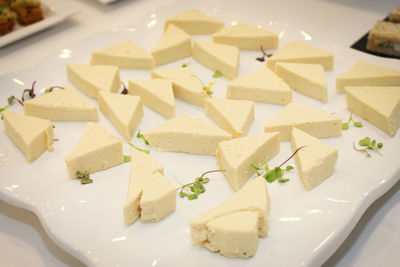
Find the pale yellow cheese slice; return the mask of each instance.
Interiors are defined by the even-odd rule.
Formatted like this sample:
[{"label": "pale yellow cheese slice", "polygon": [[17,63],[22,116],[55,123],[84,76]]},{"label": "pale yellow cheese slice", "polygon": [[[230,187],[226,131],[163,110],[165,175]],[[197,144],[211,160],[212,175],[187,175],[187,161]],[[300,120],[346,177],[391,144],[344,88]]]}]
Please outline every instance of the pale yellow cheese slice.
[{"label": "pale yellow cheese slice", "polygon": [[80,64],[69,63],[67,66],[67,76],[74,86],[84,93],[88,96],[96,99],[99,91],[117,92],[120,86],[120,81],[119,68],[115,66],[94,65]]},{"label": "pale yellow cheese slice", "polygon": [[194,73],[193,69],[189,67],[183,68],[174,68],[160,69],[156,69],[152,71],[151,76],[153,79],[157,78],[170,80],[173,86],[174,96],[182,100],[195,105],[203,107],[204,105],[204,100],[209,97],[209,96],[204,89],[202,83],[199,79]]},{"label": "pale yellow cheese slice", "polygon": [[394,136],[400,126],[400,86],[364,86],[360,87],[353,86],[349,87],[346,87],[347,108],[371,123],[391,136]]},{"label": "pale yellow cheese slice", "polygon": [[341,136],[341,125],[342,119],[332,114],[329,114],[323,111],[293,103],[291,103],[286,106],[273,118],[264,125],[265,132],[280,131],[280,141],[286,141],[290,139],[290,133],[293,127],[296,127],[316,137],[334,137]]},{"label": "pale yellow cheese slice", "polygon": [[222,29],[212,34],[213,42],[218,43],[232,45],[245,50],[260,50],[261,48],[267,50],[274,49],[278,48],[279,40],[278,35],[263,28],[247,24],[237,24],[230,27]]},{"label": "pale yellow cheese slice", "polygon": [[27,115],[49,120],[54,121],[98,121],[99,119],[96,105],[91,102],[83,96],[76,92],[75,90],[68,86],[64,86],[63,89],[54,89],[51,93],[46,93],[24,102],[24,114]]},{"label": "pale yellow cheese slice", "polygon": [[71,152],[66,156],[65,160],[68,171],[71,178],[77,178],[77,172],[84,174],[107,169],[120,164],[123,162],[122,146],[122,142],[118,139],[110,135],[104,127],[97,125],[93,122],[89,122],[78,142]]},{"label": "pale yellow cheese slice", "polygon": [[163,151],[184,152],[193,154],[208,155],[215,156],[218,143],[222,141],[231,139],[232,135],[227,132],[200,118],[196,118],[190,117],[186,114],[182,114],[149,131],[144,134],[145,138],[149,141],[150,145],[158,147],[159,151]]},{"label": "pale yellow cheese slice", "polygon": [[247,135],[248,132],[254,119],[254,101],[242,100],[223,99],[217,98],[210,98],[205,100],[205,111],[206,115],[212,119],[218,126],[232,134],[233,137],[238,137],[242,136]]},{"label": "pale yellow cheese slice", "polygon": [[345,93],[345,87],[348,86],[400,86],[400,70],[395,69],[369,63],[362,61],[357,61],[353,66],[343,73],[336,78],[336,91],[339,93]]},{"label": "pale yellow cheese slice", "polygon": [[191,41],[190,36],[185,32],[176,26],[172,24],[167,29],[162,38],[156,46],[151,53],[154,58],[155,62],[155,66],[159,66],[185,58],[191,56]]},{"label": "pale yellow cheese slice", "polygon": [[286,62],[279,62],[275,64],[275,72],[293,89],[303,94],[311,97],[321,101],[327,103],[328,99],[326,77],[325,72],[321,64],[316,64],[292,63]]},{"label": "pale yellow cheese slice", "polygon": [[175,15],[167,19],[164,25],[164,32],[168,29],[171,24],[175,25],[183,30],[189,34],[210,34],[219,30],[224,26],[223,22],[212,17],[206,15],[200,11],[196,9],[191,9]]},{"label": "pale yellow cheese slice", "polygon": [[134,69],[153,69],[155,65],[153,56],[137,45],[130,40],[126,40],[126,41],[116,44],[108,46],[93,52],[91,57],[90,64],[95,65],[110,65],[117,66],[121,68]]},{"label": "pale yellow cheese slice", "polygon": [[325,143],[305,132],[293,127],[291,134],[291,144],[293,151],[304,145],[296,154],[295,156],[300,178],[306,190],[311,190],[320,184],[333,174],[338,155],[338,150],[334,147]]},{"label": "pale yellow cheese slice", "polygon": [[175,117],[175,103],[174,94],[171,80],[157,79],[158,78],[150,80],[137,80],[129,81],[129,88],[128,93],[132,95],[140,96],[142,101],[144,105],[152,109],[163,116],[168,119]]},{"label": "pale yellow cheese slice", "polygon": [[239,49],[234,46],[209,42],[201,40],[195,40],[193,44],[192,54],[193,58],[210,69],[214,71],[219,70],[222,74],[224,76],[229,79],[234,79],[237,77],[239,65]]},{"label": "pale yellow cheese slice", "polygon": [[325,70],[332,70],[334,65],[334,58],[333,54],[327,51],[320,49],[309,44],[297,41],[291,41],[284,47],[279,50],[270,57],[267,61],[266,66],[273,70],[274,70],[276,62],[295,62],[299,63],[320,64],[324,67]]},{"label": "pale yellow cheese slice", "polygon": [[4,118],[4,126],[6,134],[10,139],[24,154],[29,162],[33,162],[35,160],[46,150],[52,151],[53,150],[51,146],[54,140],[53,127],[52,123],[48,120],[38,118],[19,114],[6,110],[1,113]]},{"label": "pale yellow cheese slice", "polygon": [[271,133],[267,133],[251,136],[242,137],[226,141],[220,142],[218,146],[217,155],[218,164],[220,169],[225,170],[224,174],[233,190],[237,191],[242,188],[247,181],[255,172],[255,170],[252,166],[253,164],[257,166],[263,165],[280,151],[280,141],[278,132],[273,132]]},{"label": "pale yellow cheese slice", "polygon": [[292,102],[292,92],[290,88],[282,79],[269,69],[265,68],[265,69],[248,74],[237,78],[229,82],[227,86],[226,98],[233,99],[244,99],[267,103],[285,105]]},{"label": "pale yellow cheese slice", "polygon": [[99,92],[98,100],[100,109],[104,115],[105,115],[124,138],[128,140],[132,139],[133,135],[142,119],[143,115],[143,108],[142,103],[140,97],[131,95],[126,95],[106,92],[102,91],[104,92]]}]

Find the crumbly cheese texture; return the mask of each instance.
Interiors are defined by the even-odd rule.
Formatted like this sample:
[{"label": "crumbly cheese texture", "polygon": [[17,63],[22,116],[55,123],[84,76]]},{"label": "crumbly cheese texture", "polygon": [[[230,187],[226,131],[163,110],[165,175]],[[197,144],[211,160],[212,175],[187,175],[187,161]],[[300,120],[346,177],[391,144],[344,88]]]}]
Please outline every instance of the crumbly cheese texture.
[{"label": "crumbly cheese texture", "polygon": [[54,89],[52,92],[41,95],[24,102],[24,114],[27,115],[49,120],[54,121],[98,121],[99,119],[98,112],[95,104],[94,104],[70,87],[65,85],[62,89]]},{"label": "crumbly cheese texture", "polygon": [[345,93],[345,87],[350,86],[400,86],[400,70],[398,70],[373,64],[362,61],[358,61],[351,67],[346,71],[340,75],[336,79],[336,89],[337,93]]},{"label": "crumbly cheese texture", "polygon": [[4,117],[4,126],[6,134],[10,139],[24,154],[30,163],[37,159],[46,150],[52,151],[53,150],[51,146],[54,140],[53,127],[52,123],[48,120],[38,118],[19,114],[7,110],[2,113]]},{"label": "crumbly cheese texture", "polygon": [[213,42],[218,43],[232,45],[244,50],[260,50],[261,48],[267,50],[274,49],[278,48],[279,42],[278,35],[265,29],[255,26],[247,24],[238,24],[224,29],[222,29],[212,35]]},{"label": "crumbly cheese texture", "polygon": [[327,51],[318,48],[303,42],[295,41],[290,41],[286,46],[279,50],[275,53],[269,58],[267,60],[266,66],[274,71],[276,62],[294,62],[298,63],[321,64],[325,70],[332,70],[334,65],[334,58],[333,54]]},{"label": "crumbly cheese texture", "polygon": [[93,52],[91,57],[90,64],[95,65],[110,65],[117,66],[121,68],[130,69],[154,69],[155,63],[153,56],[143,49],[131,41],[128,40],[123,42],[116,44],[108,46]]},{"label": "crumbly cheese texture", "polygon": [[195,105],[203,107],[204,105],[204,100],[210,97],[203,88],[202,84],[198,77],[194,74],[194,70],[188,66],[184,68],[174,68],[160,69],[156,69],[151,72],[151,76],[154,80],[156,78],[170,80],[172,83],[174,94],[174,96],[182,100]]},{"label": "crumbly cheese texture", "polygon": [[[226,201],[196,217],[190,220],[189,225],[190,225],[192,241],[195,245],[203,246],[214,252],[219,252],[223,255],[230,257],[241,258],[247,258],[254,255],[257,245],[254,239],[254,228],[257,224],[256,232],[258,237],[267,237],[269,216],[270,199],[264,178],[260,176],[251,181]],[[254,213],[257,214],[257,222],[254,222]]]},{"label": "crumbly cheese texture", "polygon": [[104,127],[97,125],[93,122],[89,122],[78,142],[71,152],[66,156],[65,160],[68,171],[71,178],[77,178],[77,172],[83,173],[92,173],[98,171],[107,169],[120,164],[123,162],[122,143],[120,140],[110,135]]},{"label": "crumbly cheese texture", "polygon": [[228,181],[234,191],[240,190],[247,181],[255,172],[253,165],[259,166],[264,165],[266,161],[274,157],[280,150],[280,141],[278,132],[273,132],[271,133],[267,133],[251,136],[242,137],[226,141],[220,142],[218,146],[217,155],[218,164],[220,169],[225,170],[224,174]]},{"label": "crumbly cheese texture", "polygon": [[394,136],[400,126],[400,86],[363,86],[361,87],[346,87],[346,93],[347,107],[356,114],[365,119],[377,127],[385,132],[390,136]]},{"label": "crumbly cheese texture", "polygon": [[302,146],[305,146],[297,152],[295,156],[300,178],[306,190],[309,191],[316,187],[333,174],[338,155],[338,150],[334,147],[325,143],[303,131],[300,130],[294,127],[291,133],[291,144],[293,151]]},{"label": "crumbly cheese texture", "polygon": [[205,114],[213,120],[218,126],[232,134],[233,137],[238,137],[243,136],[247,134],[254,120],[254,101],[242,100],[223,99],[215,98],[210,98],[205,101]]},{"label": "crumbly cheese texture", "polygon": [[195,40],[193,44],[192,54],[193,58],[210,69],[214,71],[219,70],[223,76],[229,79],[234,79],[237,77],[239,66],[239,49],[234,46],[210,42],[199,40]]},{"label": "crumbly cheese texture", "polygon": [[187,114],[183,114],[167,121],[163,124],[154,129],[151,130],[144,134],[145,138],[149,141],[150,145],[158,147],[159,151],[163,151],[184,152],[193,154],[208,155],[216,156],[217,144],[222,141],[231,139],[232,135],[216,126],[200,118],[189,117]]},{"label": "crumbly cheese texture", "polygon": [[191,9],[175,15],[167,19],[164,25],[164,31],[166,31],[169,27],[172,24],[180,28],[189,34],[210,34],[215,32],[223,28],[224,24],[223,22],[212,17],[206,15],[200,11],[196,9]]},{"label": "crumbly cheese texture", "polygon": [[264,125],[265,132],[280,131],[280,141],[288,141],[290,138],[290,133],[293,127],[296,127],[316,137],[333,137],[342,136],[341,127],[342,119],[332,114],[329,114],[323,111],[293,103],[291,103],[286,106],[273,118]]},{"label": "crumbly cheese texture", "polygon": [[325,72],[321,64],[316,64],[293,63],[285,62],[279,62],[275,64],[275,70],[276,74],[282,78],[289,86],[291,88],[303,94],[311,97],[321,101],[327,103],[328,99],[326,77]]},{"label": "crumbly cheese texture", "polygon": [[84,93],[88,96],[97,99],[98,92],[100,91],[117,92],[120,86],[120,81],[119,68],[115,66],[94,65],[69,63],[67,66],[67,76],[74,86]]},{"label": "crumbly cheese texture", "polygon": [[137,80],[129,81],[129,86],[128,93],[132,95],[140,96],[141,99],[144,105],[152,109],[163,116],[168,119],[175,117],[175,101],[173,89],[171,80],[160,79],[156,78],[151,80]]},{"label": "crumbly cheese texture", "polygon": [[133,135],[141,121],[144,114],[143,111],[143,106],[140,97],[137,96],[118,94],[106,92],[99,92],[98,100],[100,109],[102,112],[110,121],[118,131],[124,138],[128,140],[132,139]]},{"label": "crumbly cheese texture", "polygon": [[156,46],[151,53],[154,58],[155,62],[155,66],[163,65],[169,63],[191,56],[191,41],[190,37],[187,33],[176,26],[172,24],[167,29],[162,38]]},{"label": "crumbly cheese texture", "polygon": [[227,86],[226,98],[233,99],[241,99],[252,100],[258,102],[285,105],[292,102],[292,92],[290,88],[282,79],[269,69],[265,68],[265,69],[248,74],[237,78],[229,82]]}]

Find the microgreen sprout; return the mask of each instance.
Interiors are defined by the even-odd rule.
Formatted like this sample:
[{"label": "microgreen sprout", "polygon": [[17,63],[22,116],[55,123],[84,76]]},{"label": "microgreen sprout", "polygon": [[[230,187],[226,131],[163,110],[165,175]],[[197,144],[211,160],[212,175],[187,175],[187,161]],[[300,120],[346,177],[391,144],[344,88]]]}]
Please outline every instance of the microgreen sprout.
[{"label": "microgreen sprout", "polygon": [[77,171],[76,174],[77,178],[80,180],[81,184],[89,184],[94,182],[92,181],[94,180],[90,179],[90,176],[88,172],[85,172],[83,173],[79,171]]},{"label": "microgreen sprout", "polygon": [[264,59],[272,56],[272,54],[267,54],[264,50],[262,44],[260,47],[260,51],[262,52],[262,56],[261,57],[257,57],[256,60],[260,62],[264,62],[266,60]]},{"label": "microgreen sprout", "polygon": [[216,70],[213,76],[215,78],[219,78],[223,76],[222,72],[220,70]]},{"label": "microgreen sprout", "polygon": [[123,87],[123,91],[122,89],[121,94],[125,95],[128,94],[128,90],[125,84],[126,83],[121,82],[121,83]]},{"label": "microgreen sprout", "polygon": [[382,155],[382,153],[378,150],[383,147],[383,143],[377,143],[376,140],[372,140],[368,137],[366,137],[364,138],[359,140],[358,144],[364,148],[357,148],[355,144],[353,143],[353,149],[359,152],[366,153],[367,157],[371,157],[371,155],[369,152],[369,150],[373,150],[380,155]]},{"label": "microgreen sprout", "polygon": [[208,86],[204,86],[203,88],[210,97],[213,93],[211,90],[211,87],[216,83],[214,82],[210,82]]},{"label": "microgreen sprout", "polygon": [[148,141],[143,134],[142,135],[139,128],[138,131],[138,132],[136,136],[138,138],[143,139],[145,144],[148,145],[149,145],[149,142]]},{"label": "microgreen sprout", "polygon": [[136,146],[130,142],[126,141],[125,141],[126,143],[135,149],[139,151],[146,152],[144,153],[150,154],[150,151],[148,149],[144,149]]},{"label": "microgreen sprout", "polygon": [[359,128],[364,126],[363,125],[362,122],[358,121],[356,121],[354,120],[352,114],[353,116],[353,111],[351,111],[349,119],[347,122],[342,123],[342,130],[346,130],[349,129],[349,123],[352,122],[354,126]]},{"label": "microgreen sprout", "polygon": [[183,68],[187,67],[189,65],[186,63],[184,63],[180,66]]},{"label": "microgreen sprout", "polygon": [[204,184],[208,183],[210,180],[209,178],[205,177],[204,176],[210,173],[217,172],[223,172],[226,170],[211,170],[213,171],[208,171],[203,173],[201,176],[196,178],[195,181],[181,186],[181,187],[177,188],[177,190],[181,190],[179,192],[179,196],[182,198],[188,197],[188,200],[193,200],[198,198],[200,194],[203,194],[206,190],[204,186]]},{"label": "microgreen sprout", "polygon": [[58,86],[53,86],[51,87],[50,87],[46,89],[45,89],[44,93],[46,94],[51,92],[55,89],[64,89],[64,87]]},{"label": "microgreen sprout", "polygon": [[284,169],[281,167],[290,160],[298,151],[304,147],[305,146],[300,146],[302,147],[297,148],[293,154],[290,157],[277,167],[273,168],[274,169],[269,169],[268,163],[268,159],[264,167],[260,167],[252,163],[252,167],[255,169],[258,176],[262,176],[270,183],[274,182],[276,180],[280,183],[285,183],[289,181],[289,179],[287,178],[283,178],[284,173],[288,171],[292,170],[295,168],[293,166],[289,165]]}]

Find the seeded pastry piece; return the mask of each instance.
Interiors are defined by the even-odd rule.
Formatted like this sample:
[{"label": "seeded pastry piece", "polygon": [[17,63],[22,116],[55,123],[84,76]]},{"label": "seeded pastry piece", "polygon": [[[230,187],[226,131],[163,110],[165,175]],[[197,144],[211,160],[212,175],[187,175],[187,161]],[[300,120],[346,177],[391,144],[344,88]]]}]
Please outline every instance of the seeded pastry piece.
[{"label": "seeded pastry piece", "polygon": [[346,87],[347,108],[356,114],[365,119],[391,136],[394,136],[400,126],[400,86],[395,87],[393,86],[386,86],[388,87],[378,86],[374,87],[370,86],[365,86],[361,87]]},{"label": "seeded pastry piece", "polygon": [[194,73],[193,69],[189,67],[182,68],[180,67],[178,68],[158,69],[152,70],[151,76],[154,80],[156,78],[165,79],[171,81],[173,86],[174,96],[180,99],[189,103],[203,107],[204,105],[204,100],[210,97],[203,88],[203,86],[200,80]]},{"label": "seeded pastry piece", "polygon": [[171,24],[172,24],[180,28],[189,34],[210,34],[215,32],[223,28],[224,24],[223,22],[216,19],[212,17],[206,15],[200,11],[196,9],[191,9],[175,15],[171,17],[165,22],[164,27],[165,32]]},{"label": "seeded pastry piece", "polygon": [[123,212],[125,225],[130,225],[140,217],[142,222],[155,222],[161,220],[176,209],[176,192],[175,188],[163,175],[163,168],[161,164],[149,155],[141,151],[136,150],[132,150],[131,155],[131,166],[130,177],[127,196]]},{"label": "seeded pastry piece", "polygon": [[218,126],[232,134],[233,137],[238,137],[242,136],[247,135],[251,125],[254,120],[254,102],[246,100],[236,100],[226,99],[210,98],[205,101],[205,111],[206,115],[212,119]]},{"label": "seeded pastry piece", "polygon": [[321,64],[316,64],[292,63],[288,62],[279,62],[275,64],[275,71],[289,86],[291,88],[303,94],[311,97],[321,101],[327,104],[327,86],[325,72]]},{"label": "seeded pastry piece", "polygon": [[144,134],[145,138],[149,141],[150,145],[158,147],[159,151],[186,152],[186,153],[215,156],[217,148],[219,142],[231,139],[232,135],[209,122],[206,121],[200,118],[192,118],[185,114],[183,114],[167,121],[163,124],[151,130]]},{"label": "seeded pastry piece", "polygon": [[270,199],[265,180],[261,175],[248,183],[231,197],[217,206],[190,220],[189,224],[190,226],[192,242],[196,245],[205,247],[213,252],[218,252],[226,257],[241,258],[248,258],[255,255],[258,245],[257,237],[267,237],[269,217]]},{"label": "seeded pastry piece", "polygon": [[143,108],[142,103],[140,97],[136,96],[119,94],[101,91],[99,94],[98,100],[100,109],[104,115],[105,115],[124,138],[128,140],[131,140],[138,126],[142,119],[143,115]]},{"label": "seeded pastry piece", "polygon": [[298,63],[321,64],[325,70],[333,70],[334,60],[333,54],[327,51],[320,49],[309,44],[297,41],[291,41],[284,47],[279,50],[270,57],[267,60],[266,66],[274,71],[276,62],[294,62]]},{"label": "seeded pastry piece", "polygon": [[156,46],[151,53],[154,58],[156,67],[162,65],[172,62],[191,56],[191,41],[190,37],[187,33],[176,26],[172,24],[167,29],[162,38]]},{"label": "seeded pastry piece", "polygon": [[83,96],[70,87],[68,86],[63,86],[63,89],[55,89],[51,92],[38,96],[24,102],[24,114],[27,115],[49,120],[54,121],[98,121],[99,119],[96,105],[91,102]]},{"label": "seeded pastry piece", "polygon": [[288,85],[278,76],[274,72],[266,68],[265,69],[241,76],[229,82],[227,86],[226,98],[233,99],[241,99],[252,100],[256,102],[263,102],[267,103],[284,105],[292,102],[292,91]]},{"label": "seeded pastry piece", "polygon": [[389,15],[389,20],[393,22],[398,23],[400,22],[400,6],[398,6],[392,10]]},{"label": "seeded pastry piece", "polygon": [[351,67],[346,71],[340,75],[336,79],[336,91],[339,93],[345,93],[345,87],[348,86],[400,86],[400,71],[392,68],[385,67],[378,65],[372,64],[362,61],[358,61]]},{"label": "seeded pastry piece", "polygon": [[367,50],[376,52],[386,54],[391,56],[400,57],[400,24],[391,22],[383,21],[377,21],[373,28],[371,30],[368,36],[367,46]]},{"label": "seeded pastry piece", "polygon": [[218,164],[220,169],[225,170],[224,174],[228,181],[234,191],[239,191],[247,181],[255,172],[255,169],[251,166],[254,164],[257,166],[265,164],[266,160],[273,158],[280,150],[279,132],[273,132],[271,133],[267,133],[251,136],[241,137],[226,141],[220,142],[218,146],[217,155]]},{"label": "seeded pastry piece", "polygon": [[97,99],[98,93],[100,90],[111,92],[117,92],[120,86],[120,81],[119,68],[115,66],[94,65],[69,63],[67,66],[67,77],[73,84],[77,88],[88,96]]},{"label": "seeded pastry piece", "polygon": [[92,173],[97,171],[104,170],[123,163],[122,142],[108,133],[104,127],[94,124],[96,123],[89,122],[78,142],[71,152],[66,156],[65,160],[68,171],[71,178],[76,178],[78,172],[83,174],[88,173]]},{"label": "seeded pastry piece", "polygon": [[342,136],[341,127],[342,119],[332,114],[329,114],[323,111],[293,103],[291,103],[286,106],[273,118],[264,125],[265,132],[280,131],[280,141],[288,141],[290,138],[290,133],[293,127],[296,127],[316,137],[333,137]]},{"label": "seeded pastry piece", "polygon": [[168,119],[175,117],[175,102],[172,84],[171,80],[157,79],[158,78],[150,80],[137,80],[129,81],[129,88],[128,93],[132,95],[136,95],[140,97],[144,105],[152,109],[163,116]]},{"label": "seeded pastry piece", "polygon": [[6,134],[15,145],[23,152],[30,163],[37,159],[46,150],[52,151],[53,149],[50,145],[54,142],[53,126],[50,121],[34,117],[22,115],[7,110],[2,112],[4,119],[4,126]]},{"label": "seeded pastry piece", "polygon": [[223,44],[232,45],[244,50],[260,50],[261,47],[266,50],[274,49],[278,48],[279,40],[278,35],[262,28],[256,26],[245,24],[238,24],[220,30],[212,34],[213,42]]},{"label": "seeded pastry piece", "polygon": [[316,187],[333,174],[338,155],[338,150],[334,147],[325,143],[305,132],[293,127],[291,134],[291,144],[293,151],[302,146],[305,146],[297,152],[295,156],[300,178],[306,190],[309,191]]},{"label": "seeded pastry piece", "polygon": [[95,65],[110,65],[117,66],[121,68],[132,69],[153,69],[155,65],[154,59],[152,55],[147,52],[131,41],[128,40],[117,44],[111,45],[93,52],[91,59],[90,64]]}]

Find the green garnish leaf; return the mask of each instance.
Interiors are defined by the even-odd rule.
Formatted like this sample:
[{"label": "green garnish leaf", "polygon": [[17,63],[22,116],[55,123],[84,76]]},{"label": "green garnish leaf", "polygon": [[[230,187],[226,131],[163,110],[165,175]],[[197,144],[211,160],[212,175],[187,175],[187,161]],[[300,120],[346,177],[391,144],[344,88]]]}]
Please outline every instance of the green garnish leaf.
[{"label": "green garnish leaf", "polygon": [[346,130],[349,129],[349,125],[346,121],[346,123],[342,123],[342,128],[341,126],[342,130]]},{"label": "green garnish leaf", "polygon": [[219,78],[223,76],[222,72],[220,70],[216,70],[213,76],[215,78]]},{"label": "green garnish leaf", "polygon": [[186,197],[189,195],[186,193],[181,191],[180,193],[179,191],[179,196],[182,198]]},{"label": "green garnish leaf", "polygon": [[123,157],[123,161],[124,163],[131,162],[131,156],[124,155]]},{"label": "green garnish leaf", "polygon": [[184,68],[188,66],[188,64],[184,63],[183,63],[181,67]]},{"label": "green garnish leaf", "polygon": [[193,200],[198,198],[198,195],[196,194],[191,194],[186,197],[190,200]]},{"label": "green garnish leaf", "polygon": [[353,122],[354,126],[359,128],[362,127],[363,127],[363,126],[362,122]]},{"label": "green garnish leaf", "polygon": [[138,138],[143,139],[145,144],[148,145],[149,145],[148,139],[147,141],[143,134],[142,135],[139,128],[138,131],[138,132],[136,136]]},{"label": "green garnish leaf", "polygon": [[289,165],[286,167],[286,171],[289,171],[294,169],[295,168],[291,165]]},{"label": "green garnish leaf", "polygon": [[77,171],[76,174],[77,178],[80,180],[81,184],[89,184],[94,182],[92,181],[94,180],[90,179],[90,176],[88,172],[84,172],[84,173]]},{"label": "green garnish leaf", "polygon": [[93,183],[93,180],[89,178],[85,179],[83,179],[81,180],[81,184],[88,184]]},{"label": "green garnish leaf", "polygon": [[278,182],[281,183],[285,183],[289,181],[289,179],[285,178],[278,178]]},{"label": "green garnish leaf", "polygon": [[364,139],[359,140],[359,145],[362,146],[368,146],[370,143],[370,139],[369,137],[365,137]]},{"label": "green garnish leaf", "polygon": [[383,147],[383,143],[378,143],[377,146],[378,148],[382,148]]},{"label": "green garnish leaf", "polygon": [[256,170],[260,170],[262,169],[254,164],[251,165],[253,169],[254,168]]}]

